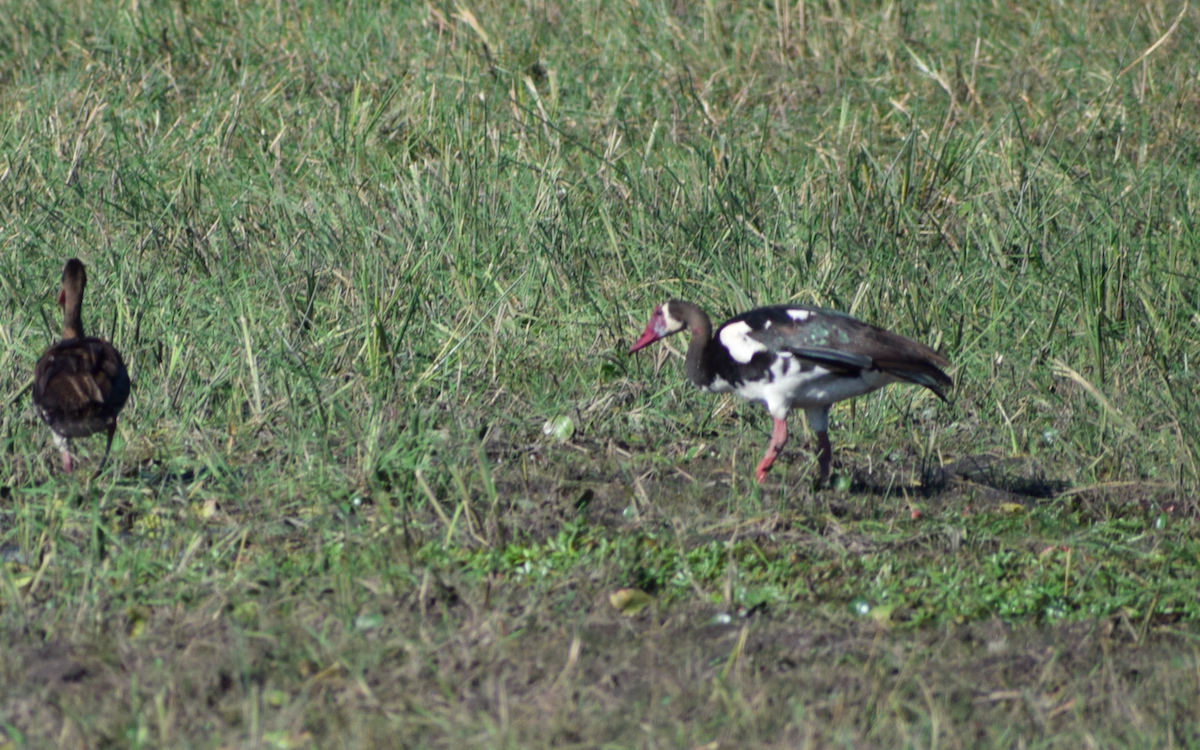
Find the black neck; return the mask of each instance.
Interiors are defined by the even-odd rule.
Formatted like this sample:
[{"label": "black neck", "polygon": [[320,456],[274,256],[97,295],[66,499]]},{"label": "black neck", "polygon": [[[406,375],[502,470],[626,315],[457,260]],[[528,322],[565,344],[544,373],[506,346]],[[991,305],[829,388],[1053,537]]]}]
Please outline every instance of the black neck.
[{"label": "black neck", "polygon": [[711,340],[712,328],[710,318],[697,306],[689,302],[673,301],[669,304],[669,311],[672,316],[684,322],[686,328],[691,334],[685,362],[685,369],[688,377],[695,386],[706,387],[712,382],[712,374],[709,369],[706,353]]}]

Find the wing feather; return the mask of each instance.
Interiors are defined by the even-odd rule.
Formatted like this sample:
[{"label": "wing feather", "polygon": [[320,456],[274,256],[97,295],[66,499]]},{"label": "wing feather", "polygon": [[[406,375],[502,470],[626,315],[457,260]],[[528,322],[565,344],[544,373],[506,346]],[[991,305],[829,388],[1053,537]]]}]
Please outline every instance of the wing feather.
[{"label": "wing feather", "polygon": [[[831,370],[852,373],[867,369],[883,371],[897,378],[928,388],[944,400],[944,387],[952,385],[952,379],[941,369],[950,365],[947,359],[926,345],[882,328],[865,323],[838,311],[804,307],[773,307],[752,311],[734,320],[745,320],[754,329],[746,335],[761,343],[772,353],[779,354],[786,352],[804,359],[814,361]],[[803,316],[789,313],[802,310],[808,314]]]}]

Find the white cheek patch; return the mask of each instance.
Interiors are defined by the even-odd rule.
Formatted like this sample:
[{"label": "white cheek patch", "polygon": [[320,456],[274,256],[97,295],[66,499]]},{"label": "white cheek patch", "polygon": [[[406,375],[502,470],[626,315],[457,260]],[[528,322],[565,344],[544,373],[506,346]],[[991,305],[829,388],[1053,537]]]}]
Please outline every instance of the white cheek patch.
[{"label": "white cheek patch", "polygon": [[811,313],[807,310],[789,309],[787,313],[789,317],[798,322],[802,322],[806,320],[810,317]]},{"label": "white cheek patch", "polygon": [[672,333],[683,329],[684,323],[672,317],[669,311],[669,305],[663,305],[661,308],[662,317],[666,328],[666,333]]},{"label": "white cheek patch", "polygon": [[759,352],[767,351],[767,346],[749,336],[751,328],[748,322],[740,321],[724,327],[721,331],[719,337],[721,343],[729,353],[733,360],[740,363],[749,363],[755,354]]}]

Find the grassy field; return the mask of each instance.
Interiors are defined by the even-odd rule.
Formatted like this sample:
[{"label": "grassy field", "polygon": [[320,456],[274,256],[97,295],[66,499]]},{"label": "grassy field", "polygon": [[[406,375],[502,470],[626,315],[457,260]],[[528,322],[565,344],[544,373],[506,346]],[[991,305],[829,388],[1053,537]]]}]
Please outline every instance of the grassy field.
[{"label": "grassy field", "polygon": [[[555,0],[402,3],[0,0],[0,446],[0,747],[403,748],[1200,747],[1200,378],[1200,9],[1175,1],[1150,3]],[[761,407],[699,393],[684,380],[678,342],[626,356],[656,302],[690,298],[718,319],[760,304],[792,302],[833,306],[938,347],[954,364],[951,403],[899,386],[833,409],[835,490],[811,491],[814,464],[797,414],[794,441],[762,488],[752,478],[771,428]],[[135,383],[107,472],[88,482],[104,440],[77,441],[83,470],[67,477],[28,397],[34,361],[61,330],[55,299],[63,260],[75,255],[90,267],[85,324],[121,348]],[[654,597],[640,613],[617,612],[609,595],[630,586]]]}]

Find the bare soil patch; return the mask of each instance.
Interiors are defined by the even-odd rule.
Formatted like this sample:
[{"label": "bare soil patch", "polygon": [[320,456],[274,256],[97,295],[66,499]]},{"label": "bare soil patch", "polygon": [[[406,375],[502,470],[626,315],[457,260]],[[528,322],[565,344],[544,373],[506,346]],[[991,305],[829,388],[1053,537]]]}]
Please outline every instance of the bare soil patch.
[{"label": "bare soil patch", "polygon": [[32,741],[70,747],[125,746],[131,738],[188,735],[201,747],[248,739],[303,746],[546,746],[793,747],[848,742],[859,748],[948,742],[953,746],[1010,746],[1055,738],[1079,743],[1097,734],[1134,745],[1197,739],[1195,643],[1190,634],[1139,633],[1137,624],[1118,618],[1053,627],[1012,627],[996,621],[903,632],[804,606],[778,612],[763,610],[721,625],[714,607],[680,606],[624,617],[609,607],[602,592],[579,587],[571,596],[533,597],[518,589],[481,590],[434,588],[425,606],[404,596],[384,612],[382,626],[366,634],[354,632],[311,605],[265,613],[257,630],[279,634],[275,639],[237,626],[208,607],[192,612],[154,611],[131,638],[129,618],[117,615],[91,635],[42,645],[34,633],[7,633],[1,666],[0,709],[11,727]]}]

